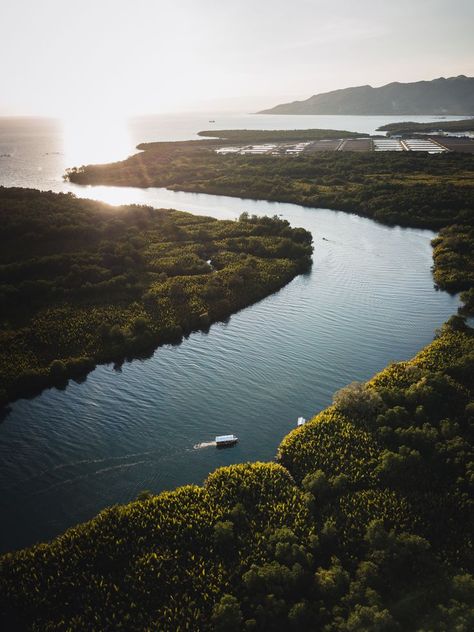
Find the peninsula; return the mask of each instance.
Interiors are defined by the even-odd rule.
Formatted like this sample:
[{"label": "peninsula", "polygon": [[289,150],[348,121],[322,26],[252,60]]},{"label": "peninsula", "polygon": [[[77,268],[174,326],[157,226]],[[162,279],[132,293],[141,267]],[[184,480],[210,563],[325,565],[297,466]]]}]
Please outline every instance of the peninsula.
[{"label": "peninsula", "polygon": [[0,214],[2,221],[0,240],[0,304],[3,312],[0,333],[0,403],[4,404],[19,397],[36,394],[48,386],[65,387],[69,378],[81,379],[99,363],[150,356],[158,345],[179,340],[193,330],[203,329],[279,289],[311,265],[312,237],[306,230],[290,227],[287,221],[278,218],[242,216],[239,221],[223,221],[182,212],[140,206],[112,207],[102,203],[77,198],[71,194],[58,194],[28,189],[0,187]]}]

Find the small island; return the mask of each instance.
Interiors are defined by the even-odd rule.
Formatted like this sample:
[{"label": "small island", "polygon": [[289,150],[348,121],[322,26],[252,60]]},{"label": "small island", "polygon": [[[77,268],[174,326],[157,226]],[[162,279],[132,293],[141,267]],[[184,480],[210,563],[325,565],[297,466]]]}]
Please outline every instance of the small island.
[{"label": "small island", "polygon": [[452,134],[456,134],[470,132],[474,133],[474,118],[451,121],[440,119],[426,123],[414,122],[410,121],[404,122],[390,123],[379,127],[378,131],[388,132],[389,135],[404,134],[432,134],[438,132]]}]

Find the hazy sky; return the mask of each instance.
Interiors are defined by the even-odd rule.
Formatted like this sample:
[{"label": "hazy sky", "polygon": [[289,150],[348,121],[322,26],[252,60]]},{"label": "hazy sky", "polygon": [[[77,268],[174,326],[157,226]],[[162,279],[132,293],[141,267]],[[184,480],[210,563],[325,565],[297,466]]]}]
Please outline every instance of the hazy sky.
[{"label": "hazy sky", "polygon": [[392,81],[410,81],[462,74],[474,76],[474,0],[83,0],[73,3],[62,0],[0,0],[0,114],[30,114],[75,115],[80,112],[97,111],[124,114],[182,111],[197,109],[255,109],[337,88],[363,84],[380,85]]}]

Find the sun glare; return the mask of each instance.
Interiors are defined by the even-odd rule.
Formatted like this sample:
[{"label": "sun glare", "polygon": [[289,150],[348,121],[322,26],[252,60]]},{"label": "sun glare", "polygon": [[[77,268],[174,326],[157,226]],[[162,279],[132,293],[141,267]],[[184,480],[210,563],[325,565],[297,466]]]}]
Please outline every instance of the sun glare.
[{"label": "sun glare", "polygon": [[62,119],[64,140],[64,154],[66,166],[71,166],[112,161],[126,157],[135,150],[130,136],[128,122],[124,115],[104,114],[66,116]]}]

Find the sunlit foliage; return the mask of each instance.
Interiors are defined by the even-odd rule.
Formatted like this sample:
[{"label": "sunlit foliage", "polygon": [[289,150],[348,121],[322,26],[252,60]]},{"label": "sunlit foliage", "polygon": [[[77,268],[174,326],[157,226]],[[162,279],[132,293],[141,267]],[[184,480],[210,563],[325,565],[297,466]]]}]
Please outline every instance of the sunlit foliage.
[{"label": "sunlit foliage", "polygon": [[[189,486],[155,496],[144,492],[135,503],[114,507],[49,543],[2,557],[0,566],[0,621],[7,630],[223,630],[357,632],[470,632],[474,626],[474,436],[474,333],[460,316],[454,316],[413,360],[392,364],[365,384],[354,383],[334,394],[333,405],[288,435],[279,446],[276,463],[243,464],[220,469],[209,476],[202,487]],[[112,166],[90,167],[71,174],[71,179],[112,184],[165,185],[184,189],[277,199],[355,211],[389,223],[438,228],[448,226],[435,243],[436,281],[450,290],[465,288],[466,308],[472,300],[472,158],[464,156],[369,156],[327,155],[287,160],[269,157],[224,157],[213,154],[214,141],[199,143],[161,143],[138,156]],[[123,256],[135,261],[149,283],[128,280],[130,295],[127,301],[113,301],[115,319],[107,320],[108,306],[95,301],[104,349],[127,349],[130,339],[139,340],[160,321],[170,337],[195,326],[190,314],[198,315],[200,327],[236,305],[233,301],[245,287],[245,300],[251,301],[307,265],[309,242],[305,232],[274,219],[259,220],[243,215],[238,223],[218,221],[158,211],[160,227],[140,226],[140,247],[109,252],[116,276],[124,276]],[[27,324],[46,348],[52,339],[47,324],[52,315],[35,288],[38,304],[33,327]],[[87,284],[109,283],[101,260],[82,257],[73,263],[86,268]],[[64,297],[72,286],[77,297],[77,268],[63,285],[49,272],[61,290],[61,320],[75,322],[73,311]],[[17,351],[19,372],[36,359],[20,328],[10,343]],[[58,383],[70,369],[68,361],[51,356],[48,370]],[[81,320],[78,350],[93,344],[93,331],[76,305]],[[55,270],[65,264],[53,258],[78,252],[70,248],[64,252],[50,252],[42,270]],[[63,237],[73,244],[82,238],[80,231],[66,229]],[[114,242],[124,243],[122,228],[114,224]],[[54,343],[66,345],[70,334],[60,331]],[[9,287],[4,291],[6,304],[13,300]],[[90,359],[73,359],[79,368]],[[202,267],[210,259],[212,270]]]},{"label": "sunlit foliage", "polygon": [[[219,155],[214,152],[220,141],[203,140],[199,141],[150,143],[138,146],[144,151],[125,160],[107,165],[91,165],[71,169],[67,175],[71,181],[83,184],[100,184],[136,186],[164,186],[174,189],[295,203],[313,207],[332,208],[366,216],[387,224],[437,229],[454,224],[465,225],[474,223],[474,211],[472,203],[474,192],[474,155],[453,153],[434,155],[411,152],[330,152],[304,153],[296,157],[264,155]],[[246,132],[254,136],[260,133],[266,142],[279,139],[270,132],[250,132],[229,130],[228,134],[238,137]]]},{"label": "sunlit foliage", "polygon": [[[216,143],[273,142],[284,140],[279,131],[225,130],[202,133],[225,135],[226,141],[207,140],[170,143],[150,143],[139,146],[144,151],[123,161],[107,165],[90,165],[70,170],[67,174],[71,181],[84,184],[100,184],[138,186],[164,186],[173,189],[295,203],[312,207],[332,208],[362,215],[387,224],[443,230],[434,241],[434,276],[438,287],[453,292],[464,291],[465,313],[474,310],[474,282],[473,260],[474,192],[474,155],[452,153],[433,155],[411,152],[330,152],[302,153],[296,157],[264,155],[219,155],[215,154]],[[302,130],[300,135],[317,136],[325,130]],[[288,137],[297,132],[287,131]]]},{"label": "sunlit foliage", "polygon": [[[144,492],[137,501],[105,510],[92,521],[71,529],[50,543],[3,556],[0,563],[0,621],[7,630],[216,630],[360,632],[373,631],[470,631],[474,620],[473,517],[474,456],[471,448],[474,419],[472,372],[466,369],[474,350],[474,332],[466,328],[462,331],[447,324],[432,344],[411,361],[393,364],[365,385],[353,386],[335,397],[334,405],[286,437],[279,448],[278,463],[241,464],[218,469],[207,478],[202,487],[188,486],[154,496]],[[354,394],[354,407],[348,400]]]},{"label": "sunlit foliage", "polygon": [[311,235],[303,229],[292,229],[286,221],[275,217],[255,218],[244,213],[240,221],[222,221],[181,212],[134,206],[114,208],[97,202],[77,199],[70,194],[43,193],[33,190],[0,188],[0,214],[2,225],[0,238],[0,404],[21,395],[34,393],[51,384],[62,388],[70,377],[81,378],[98,363],[148,355],[160,344],[179,340],[193,330],[202,329],[280,288],[311,265]]}]

